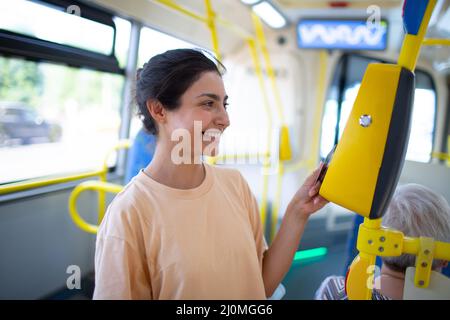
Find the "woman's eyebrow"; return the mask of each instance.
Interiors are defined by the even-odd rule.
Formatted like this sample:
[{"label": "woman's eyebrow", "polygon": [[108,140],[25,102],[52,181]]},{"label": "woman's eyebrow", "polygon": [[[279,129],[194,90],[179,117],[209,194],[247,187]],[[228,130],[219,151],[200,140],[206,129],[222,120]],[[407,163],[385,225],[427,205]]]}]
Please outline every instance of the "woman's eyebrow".
[{"label": "woman's eyebrow", "polygon": [[[204,93],[199,95],[195,98],[198,98],[205,97],[205,96],[215,100],[217,101],[221,101],[221,99],[219,95],[211,93]],[[228,98],[227,94],[224,98],[224,100],[225,102]]]}]

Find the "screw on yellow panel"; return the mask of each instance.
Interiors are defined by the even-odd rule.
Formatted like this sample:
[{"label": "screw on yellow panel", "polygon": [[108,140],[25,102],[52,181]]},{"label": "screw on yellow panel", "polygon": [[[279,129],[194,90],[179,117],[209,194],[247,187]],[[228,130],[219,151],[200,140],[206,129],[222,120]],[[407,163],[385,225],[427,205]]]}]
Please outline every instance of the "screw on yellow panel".
[{"label": "screw on yellow panel", "polygon": [[280,141],[280,154],[279,156],[281,161],[287,161],[292,159],[292,152],[290,144],[289,133],[288,127],[284,124],[281,128]]},{"label": "screw on yellow panel", "polygon": [[417,256],[416,261],[416,269],[414,282],[416,287],[421,288],[427,288],[429,284],[434,254],[435,243],[433,238],[420,237],[420,249]]}]

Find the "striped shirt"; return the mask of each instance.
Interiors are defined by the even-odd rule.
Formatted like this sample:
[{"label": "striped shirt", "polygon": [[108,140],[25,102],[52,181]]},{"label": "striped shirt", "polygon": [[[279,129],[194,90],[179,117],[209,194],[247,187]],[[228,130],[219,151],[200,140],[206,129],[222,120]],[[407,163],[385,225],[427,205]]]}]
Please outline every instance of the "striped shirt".
[{"label": "striped shirt", "polygon": [[[341,276],[328,276],[322,283],[319,288],[316,292],[315,296],[315,300],[349,300],[345,290],[345,278]],[[378,291],[374,289],[372,292],[372,300],[391,300],[388,297],[383,295]]]}]

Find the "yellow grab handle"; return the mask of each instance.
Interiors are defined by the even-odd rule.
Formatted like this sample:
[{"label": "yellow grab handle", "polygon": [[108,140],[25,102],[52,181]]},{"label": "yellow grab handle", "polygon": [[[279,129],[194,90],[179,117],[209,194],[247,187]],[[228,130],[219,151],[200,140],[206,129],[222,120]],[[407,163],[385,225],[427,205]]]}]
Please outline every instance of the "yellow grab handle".
[{"label": "yellow grab handle", "polygon": [[76,203],[79,196],[83,191],[89,190],[93,190],[114,193],[119,193],[123,188],[123,186],[111,183],[100,181],[87,181],[82,183],[75,187],[70,196],[69,201],[69,212],[72,219],[76,225],[84,231],[94,234],[96,234],[98,230],[98,226],[89,223],[84,220],[79,214],[76,207]]}]

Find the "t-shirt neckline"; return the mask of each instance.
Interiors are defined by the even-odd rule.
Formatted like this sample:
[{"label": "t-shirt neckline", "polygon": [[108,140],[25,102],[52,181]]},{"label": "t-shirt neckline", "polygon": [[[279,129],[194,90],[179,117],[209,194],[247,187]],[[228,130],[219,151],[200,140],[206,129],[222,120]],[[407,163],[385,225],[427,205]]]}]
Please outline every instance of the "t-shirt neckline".
[{"label": "t-shirt neckline", "polygon": [[205,173],[205,177],[200,185],[194,188],[190,189],[179,189],[168,186],[158,182],[152,178],[148,175],[144,173],[142,168],[136,178],[141,181],[147,186],[156,191],[163,192],[168,195],[174,197],[184,199],[194,199],[200,197],[205,194],[210,190],[212,186],[214,181],[213,176],[213,171],[208,164],[204,163]]}]

